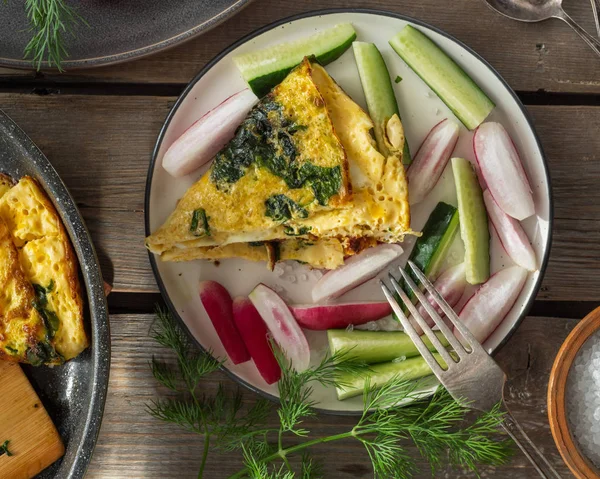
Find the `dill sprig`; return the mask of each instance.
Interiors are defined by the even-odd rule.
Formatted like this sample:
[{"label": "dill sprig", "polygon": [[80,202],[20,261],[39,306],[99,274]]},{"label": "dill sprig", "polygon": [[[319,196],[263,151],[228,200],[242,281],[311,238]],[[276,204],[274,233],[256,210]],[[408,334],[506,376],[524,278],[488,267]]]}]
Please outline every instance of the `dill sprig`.
[{"label": "dill sprig", "polygon": [[[175,364],[153,358],[151,364],[154,377],[174,393],[174,397],[157,400],[148,405],[149,412],[158,419],[177,424],[186,429],[204,435],[204,451],[198,477],[202,478],[210,443],[223,452],[240,451],[243,468],[229,478],[274,479],[322,479],[322,466],[308,455],[308,451],[321,444],[343,439],[354,439],[362,443],[371,462],[375,479],[405,479],[417,472],[417,465],[406,449],[407,443],[414,443],[423,458],[429,462],[433,474],[446,463],[477,472],[478,465],[499,465],[508,461],[512,450],[506,436],[500,436],[499,427],[504,419],[500,406],[468,422],[470,410],[457,402],[442,387],[429,398],[419,398],[418,383],[396,377],[377,390],[366,379],[363,397],[364,409],[355,426],[346,432],[312,439],[303,421],[316,415],[312,393],[315,382],[327,386],[340,386],[337,378],[344,374],[365,374],[368,369],[365,365],[348,359],[344,353],[327,356],[317,365],[303,372],[297,373],[282,353],[273,345],[283,374],[278,384],[280,401],[277,411],[278,427],[267,426],[271,404],[261,398],[249,407],[244,407],[240,391],[231,392],[221,384],[213,395],[200,394],[198,384],[202,378],[219,367],[221,362],[212,358],[209,352],[199,351],[165,311],[159,310],[153,336],[157,342],[175,353]],[[292,465],[291,456],[300,460]]]},{"label": "dill sprig", "polygon": [[34,35],[24,49],[24,58],[30,59],[35,67],[39,70],[43,62],[47,61],[49,66],[55,66],[62,72],[61,63],[68,55],[64,42],[64,35],[71,32],[74,26],[79,23],[87,24],[84,19],[71,7],[66,4],[64,0],[25,0],[25,10],[31,26],[30,30]]}]

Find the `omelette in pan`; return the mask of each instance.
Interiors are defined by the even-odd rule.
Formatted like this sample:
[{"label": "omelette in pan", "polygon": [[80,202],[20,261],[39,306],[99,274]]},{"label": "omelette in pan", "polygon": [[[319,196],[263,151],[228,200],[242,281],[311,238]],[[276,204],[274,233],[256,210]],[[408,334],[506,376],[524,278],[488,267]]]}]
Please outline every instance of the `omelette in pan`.
[{"label": "omelette in pan", "polygon": [[40,185],[33,178],[26,176],[14,185],[7,175],[0,175],[0,280],[3,287],[0,293],[0,359],[37,365],[44,364],[55,365],[73,358],[83,351],[89,344],[83,321],[83,305],[78,275],[78,265],[67,234],[56,211]]}]

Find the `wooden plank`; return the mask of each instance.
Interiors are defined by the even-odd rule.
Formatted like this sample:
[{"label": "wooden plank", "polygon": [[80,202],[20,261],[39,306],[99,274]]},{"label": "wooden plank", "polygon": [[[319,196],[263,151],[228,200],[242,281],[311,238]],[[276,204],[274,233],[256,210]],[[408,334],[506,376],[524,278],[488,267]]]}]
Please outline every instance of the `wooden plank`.
[{"label": "wooden plank", "polygon": [[[110,478],[156,478],[169,477],[192,478],[197,476],[202,442],[199,437],[154,419],[145,412],[147,402],[167,393],[152,378],[148,364],[153,354],[166,355],[147,335],[153,319],[151,315],[121,315],[111,317],[112,349],[112,360],[108,399],[98,443],[86,477],[91,479]],[[545,397],[549,372],[560,345],[577,321],[553,318],[527,318],[511,340],[498,355],[498,360],[510,377],[507,393],[509,406],[526,431],[565,478],[571,477],[555,449],[548,423]],[[315,456],[325,461],[326,477],[345,478],[372,478],[370,466],[362,445],[355,441],[348,440],[328,444],[314,449]],[[355,424],[356,418],[320,415],[303,423],[315,437],[345,432]],[[510,477],[521,479],[535,477],[535,473],[523,455],[517,453],[510,464],[496,469],[489,468],[482,471],[482,477]],[[240,469],[238,453],[222,455],[211,453],[204,478],[224,478]],[[203,382],[202,389],[211,395],[219,382],[232,387],[232,381],[219,372]],[[447,470],[438,477],[473,477],[475,475]],[[256,399],[255,393],[244,391],[244,401],[249,404]],[[418,460],[423,472],[415,477],[430,477],[423,461]],[[419,453],[409,446],[411,456],[417,458]]]},{"label": "wooden plank", "polygon": [[[144,227],[143,223],[144,191],[148,165],[154,143],[164,119],[173,103],[175,98],[151,97],[52,95],[47,96],[0,94],[0,105],[32,138],[48,156],[70,189],[84,215],[100,253],[106,278],[114,282],[115,291],[158,291],[143,246]],[[549,161],[555,198],[554,248],[539,298],[548,300],[591,301],[600,299],[600,276],[596,273],[600,268],[600,190],[597,186],[600,181],[600,137],[594,133],[600,130],[600,108],[575,106],[531,106],[530,110]]]},{"label": "wooden plank", "polygon": [[[256,29],[283,17],[316,9],[364,7],[386,10],[414,17],[436,26],[463,41],[489,61],[507,80],[514,89],[534,91],[541,89],[560,92],[600,92],[600,79],[598,75],[598,58],[563,22],[551,21],[535,24],[524,24],[504,18],[487,8],[483,1],[459,0],[443,3],[433,0],[406,0],[402,2],[391,0],[372,0],[366,4],[361,0],[308,0],[301,2],[290,0],[260,0],[253,3],[236,16],[204,35],[174,49],[131,63],[90,70],[74,71],[62,75],[46,74],[44,78],[62,81],[98,81],[158,83],[187,83],[203,65],[229,44]],[[590,5],[588,1],[566,2],[565,8],[590,31],[594,29]]]}]

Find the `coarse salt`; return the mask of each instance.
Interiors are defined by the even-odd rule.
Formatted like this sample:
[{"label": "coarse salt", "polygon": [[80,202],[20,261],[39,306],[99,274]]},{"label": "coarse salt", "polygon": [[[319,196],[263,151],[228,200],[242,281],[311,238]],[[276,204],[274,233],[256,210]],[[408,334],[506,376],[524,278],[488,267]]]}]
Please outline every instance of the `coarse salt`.
[{"label": "coarse salt", "polygon": [[584,455],[600,468],[600,330],[589,337],[577,354],[568,377],[566,396],[567,413],[571,431]]}]

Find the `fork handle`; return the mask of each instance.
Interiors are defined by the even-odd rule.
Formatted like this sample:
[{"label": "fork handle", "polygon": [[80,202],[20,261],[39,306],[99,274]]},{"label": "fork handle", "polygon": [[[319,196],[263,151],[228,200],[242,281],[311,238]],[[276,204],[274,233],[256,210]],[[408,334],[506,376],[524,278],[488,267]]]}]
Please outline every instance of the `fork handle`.
[{"label": "fork handle", "polygon": [[529,460],[541,477],[548,479],[562,479],[559,474],[543,454],[531,440],[524,431],[520,425],[512,415],[509,409],[503,403],[505,415],[502,427]]}]

